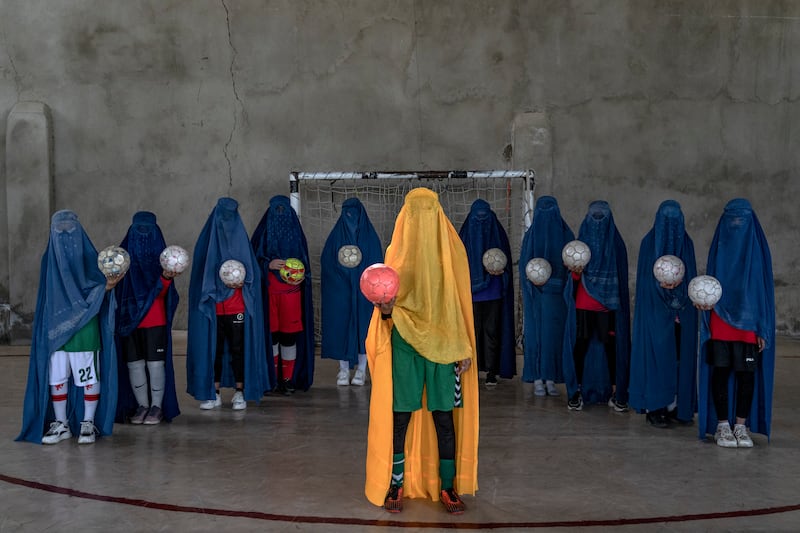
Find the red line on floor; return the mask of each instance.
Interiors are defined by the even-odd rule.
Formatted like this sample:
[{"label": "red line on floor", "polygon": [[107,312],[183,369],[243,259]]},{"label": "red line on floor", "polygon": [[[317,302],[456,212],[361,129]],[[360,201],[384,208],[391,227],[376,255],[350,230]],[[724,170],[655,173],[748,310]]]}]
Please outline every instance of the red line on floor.
[{"label": "red line on floor", "polygon": [[300,516],[276,514],[253,511],[245,511],[176,505],[129,498],[94,494],[63,487],[27,480],[0,474],[0,481],[33,489],[85,499],[167,511],[219,516],[236,517],[270,521],[318,524],[353,525],[416,528],[477,529],[522,528],[548,528],[561,527],[568,528],[585,527],[620,526],[672,522],[683,522],[775,514],[800,510],[800,504],[735,511],[633,518],[606,519],[600,520],[573,520],[529,522],[486,522],[482,523],[462,522],[417,522],[393,520],[383,520],[337,517]]}]

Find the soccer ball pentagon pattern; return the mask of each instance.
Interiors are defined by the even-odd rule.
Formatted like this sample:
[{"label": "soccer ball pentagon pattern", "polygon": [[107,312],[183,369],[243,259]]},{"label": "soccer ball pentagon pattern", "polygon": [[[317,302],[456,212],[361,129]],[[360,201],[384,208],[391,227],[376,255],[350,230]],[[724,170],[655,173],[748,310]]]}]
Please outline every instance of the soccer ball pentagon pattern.
[{"label": "soccer ball pentagon pattern", "polygon": [[338,260],[339,264],[347,268],[354,268],[360,264],[362,257],[362,253],[357,245],[343,245],[338,252]]},{"label": "soccer ball pentagon pattern", "polygon": [[305,267],[301,260],[294,258],[287,258],[284,266],[280,268],[279,275],[284,282],[293,285],[299,285],[305,278]]},{"label": "soccer ball pentagon pattern", "polygon": [[550,279],[552,272],[552,268],[550,264],[545,258],[533,258],[527,263],[525,268],[526,276],[535,286],[542,286]]},{"label": "soccer ball pentagon pattern", "polygon": [[161,266],[165,271],[179,274],[185,271],[189,264],[190,260],[188,252],[180,246],[174,245],[169,245],[161,253],[159,258]]},{"label": "soccer ball pentagon pattern", "polygon": [[722,288],[720,283],[715,277],[708,275],[702,275],[696,277],[691,280],[688,286],[688,293],[689,297],[694,304],[703,307],[710,307],[716,304],[720,299],[722,295]]},{"label": "soccer ball pentagon pattern", "polygon": [[655,262],[653,268],[653,272],[656,279],[659,283],[670,285],[681,282],[685,273],[685,266],[682,260],[676,256],[672,255],[665,255],[658,258]]},{"label": "soccer ball pentagon pattern", "polygon": [[504,252],[498,248],[490,248],[483,253],[482,262],[487,271],[494,272],[501,271],[507,266],[507,258]]},{"label": "soccer ball pentagon pattern", "polygon": [[367,300],[375,304],[379,304],[388,302],[397,295],[399,288],[399,274],[391,267],[382,263],[375,263],[364,270],[361,275],[360,280],[360,289]]},{"label": "soccer ball pentagon pattern", "polygon": [[230,259],[224,262],[223,262],[219,270],[219,276],[220,278],[226,286],[239,285],[244,282],[246,275],[246,267],[240,262],[234,259]]},{"label": "soccer ball pentagon pattern", "polygon": [[128,271],[130,264],[130,256],[126,250],[118,246],[109,246],[100,251],[98,255],[97,262],[99,268],[106,277],[116,276],[124,274]]},{"label": "soccer ball pentagon pattern", "polygon": [[567,243],[562,250],[562,258],[564,265],[571,269],[581,267],[585,267],[589,262],[591,258],[591,251],[588,245],[582,241],[578,240],[574,240]]}]

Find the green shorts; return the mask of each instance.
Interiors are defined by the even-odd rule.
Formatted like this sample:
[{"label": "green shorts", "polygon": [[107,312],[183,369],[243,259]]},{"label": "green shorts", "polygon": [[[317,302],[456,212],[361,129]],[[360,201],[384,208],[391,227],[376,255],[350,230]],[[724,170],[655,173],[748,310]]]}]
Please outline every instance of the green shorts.
[{"label": "green shorts", "polygon": [[427,392],[427,407],[429,411],[452,411],[455,403],[455,363],[442,364],[431,362],[422,356],[400,336],[394,327],[392,333],[392,367],[393,389],[393,410],[399,412],[411,412],[421,409],[423,386]]}]

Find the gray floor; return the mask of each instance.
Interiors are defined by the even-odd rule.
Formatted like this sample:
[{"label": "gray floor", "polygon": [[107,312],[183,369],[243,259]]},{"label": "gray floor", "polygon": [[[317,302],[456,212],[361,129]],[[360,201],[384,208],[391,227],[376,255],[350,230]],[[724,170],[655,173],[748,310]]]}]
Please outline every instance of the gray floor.
[{"label": "gray floor", "polygon": [[[409,500],[403,513],[393,516],[368,503],[363,495],[365,445],[370,387],[335,387],[336,364],[318,360],[316,383],[310,391],[290,397],[268,397],[241,413],[230,411],[230,391],[223,391],[224,409],[205,413],[188,395],[180,394],[182,414],[171,424],[156,426],[116,425],[114,435],[91,446],[78,446],[75,439],[51,447],[12,441],[19,431],[27,365],[24,348],[0,346],[0,383],[6,399],[0,406],[0,531],[355,531],[385,529],[426,530],[446,528],[518,530],[528,528],[562,531],[800,531],[800,426],[794,401],[800,390],[794,376],[800,375],[800,341],[779,338],[772,440],[755,435],[755,449],[723,449],[696,438],[696,427],[650,428],[641,415],[612,413],[607,406],[591,406],[581,413],[567,412],[564,397],[534,398],[531,386],[516,380],[502,381],[495,390],[481,389],[481,434],[479,456],[479,491],[475,497],[464,497],[469,510],[461,517],[449,517],[436,502]],[[179,391],[185,388],[185,357],[176,357]],[[180,333],[175,352],[185,353]]]}]

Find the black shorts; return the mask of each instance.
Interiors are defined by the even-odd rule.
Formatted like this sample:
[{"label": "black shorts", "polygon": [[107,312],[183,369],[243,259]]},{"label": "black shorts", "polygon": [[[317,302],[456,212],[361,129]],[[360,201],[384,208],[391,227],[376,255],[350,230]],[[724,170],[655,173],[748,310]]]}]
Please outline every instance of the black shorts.
[{"label": "black shorts", "polygon": [[598,311],[590,311],[582,309],[576,309],[576,339],[590,340],[595,335],[600,342],[607,343],[615,333],[615,311],[604,312]]},{"label": "black shorts", "polygon": [[144,328],[138,328],[129,336],[123,338],[121,343],[126,362],[132,362],[144,359],[148,361],[164,361],[166,357],[168,339],[167,330],[167,325]]},{"label": "black shorts", "polygon": [[757,368],[760,356],[757,345],[738,341],[724,341],[711,339],[708,343],[706,358],[706,362],[711,366],[725,368],[731,368],[737,372],[754,372]]}]

